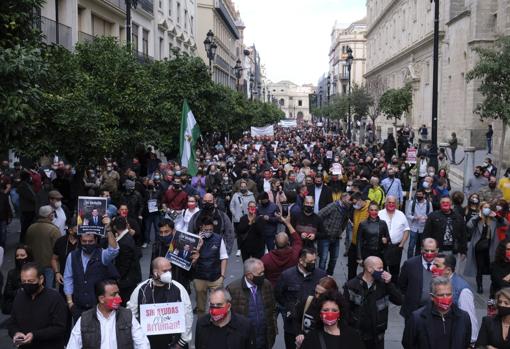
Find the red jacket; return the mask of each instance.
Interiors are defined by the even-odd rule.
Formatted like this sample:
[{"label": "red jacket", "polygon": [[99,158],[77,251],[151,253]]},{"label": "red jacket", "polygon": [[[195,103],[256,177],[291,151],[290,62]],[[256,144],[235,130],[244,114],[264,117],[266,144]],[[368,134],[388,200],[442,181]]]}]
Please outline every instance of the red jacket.
[{"label": "red jacket", "polygon": [[171,186],[165,193],[163,197],[162,203],[166,204],[168,208],[172,209],[173,210],[184,210],[187,206],[187,204],[188,196],[186,192],[182,190],[178,191],[175,191]]},{"label": "red jacket", "polygon": [[297,265],[301,248],[302,250],[303,243],[297,232],[291,234],[292,243],[291,246],[281,249],[275,249],[270,251],[261,258],[264,265],[266,278],[269,280],[274,287],[283,271],[293,266]]}]

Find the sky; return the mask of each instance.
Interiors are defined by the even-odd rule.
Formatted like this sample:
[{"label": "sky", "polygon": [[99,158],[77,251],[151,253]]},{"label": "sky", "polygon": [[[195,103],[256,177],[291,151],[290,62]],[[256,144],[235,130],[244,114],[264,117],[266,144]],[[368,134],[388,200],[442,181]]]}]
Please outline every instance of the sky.
[{"label": "sky", "polygon": [[244,42],[246,46],[250,46],[254,43],[261,57],[261,63],[265,65],[267,78],[274,82],[289,80],[300,85],[307,83],[316,84],[320,76],[328,70],[328,54],[331,42],[331,33],[335,20],[346,27],[352,22],[362,19],[366,14],[366,0],[233,0],[246,27],[244,33]]}]

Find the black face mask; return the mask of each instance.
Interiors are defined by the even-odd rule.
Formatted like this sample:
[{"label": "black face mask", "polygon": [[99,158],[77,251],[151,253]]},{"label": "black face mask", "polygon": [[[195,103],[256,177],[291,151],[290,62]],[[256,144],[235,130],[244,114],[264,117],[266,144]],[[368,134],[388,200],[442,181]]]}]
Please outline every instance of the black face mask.
[{"label": "black face mask", "polygon": [[311,206],[304,206],[303,209],[304,213],[310,214],[313,213],[313,209],[315,209]]},{"label": "black face mask", "polygon": [[263,285],[265,278],[265,276],[264,275],[261,275],[257,276],[253,276],[252,282],[254,282],[252,283],[258,287],[261,287]]},{"label": "black face mask", "polygon": [[15,259],[15,264],[17,269],[21,269],[22,266],[28,262],[28,258],[24,258],[20,259]]},{"label": "black face mask", "polygon": [[422,202],[424,199],[424,197],[422,196],[420,197],[416,197],[417,201]]},{"label": "black face mask", "polygon": [[480,173],[476,172],[474,174],[475,177],[479,177],[480,175]]},{"label": "black face mask", "polygon": [[205,202],[207,203],[203,203],[203,210],[208,211],[213,211],[214,209],[214,205],[213,203],[209,203]]},{"label": "black face mask", "polygon": [[31,296],[36,293],[39,289],[40,285],[37,283],[33,284],[29,283],[25,283],[21,285],[21,287],[25,293],[29,296]]},{"label": "black face mask", "polygon": [[89,255],[93,253],[93,252],[97,247],[97,245],[95,244],[90,244],[86,245],[81,245],[82,250],[85,254]]},{"label": "black face mask", "polygon": [[240,189],[240,192],[244,194],[245,193],[247,193],[247,189]]},{"label": "black face mask", "polygon": [[498,311],[498,315],[502,317],[509,315],[510,315],[510,307],[503,306],[499,306],[499,304],[497,307]]},{"label": "black face mask", "polygon": [[304,268],[307,272],[312,273],[315,269],[315,263],[307,263]]}]

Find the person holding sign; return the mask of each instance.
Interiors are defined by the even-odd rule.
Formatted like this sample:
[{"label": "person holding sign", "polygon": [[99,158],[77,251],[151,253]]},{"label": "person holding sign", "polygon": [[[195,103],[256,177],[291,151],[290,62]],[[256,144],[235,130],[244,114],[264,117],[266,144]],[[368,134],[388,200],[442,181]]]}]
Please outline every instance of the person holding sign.
[{"label": "person holding sign", "polygon": [[157,257],[151,262],[152,272],[152,277],[138,285],[132,294],[128,303],[128,307],[132,312],[134,317],[140,320],[141,317],[145,317],[153,323],[157,321],[155,317],[150,317],[142,312],[141,306],[145,304],[153,304],[168,307],[167,303],[180,304],[180,308],[184,314],[185,318],[185,322],[179,326],[179,332],[174,332],[177,330],[160,330],[152,331],[153,327],[142,328],[149,340],[151,349],[165,349],[169,348],[176,349],[185,348],[191,340],[192,336],[193,313],[190,298],[184,286],[172,279],[172,265],[169,260],[163,257]]},{"label": "person holding sign", "polygon": [[119,289],[116,281],[112,280],[103,280],[95,284],[95,294],[97,301],[97,306],[83,313],[76,323],[72,330],[70,339],[67,346],[68,349],[95,348],[99,349],[115,349],[120,348],[125,349],[129,348],[138,349],[151,349],[150,344],[139,323],[130,310],[121,307],[122,300],[119,294]]}]

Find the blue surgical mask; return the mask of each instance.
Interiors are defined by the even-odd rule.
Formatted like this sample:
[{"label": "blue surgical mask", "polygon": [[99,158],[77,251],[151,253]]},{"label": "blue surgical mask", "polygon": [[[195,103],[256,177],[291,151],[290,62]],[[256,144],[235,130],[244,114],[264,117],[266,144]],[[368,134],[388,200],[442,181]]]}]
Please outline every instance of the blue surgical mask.
[{"label": "blue surgical mask", "polygon": [[378,281],[382,281],[383,279],[382,280],[382,275],[384,271],[382,270],[380,271],[374,270],[372,274],[372,275],[374,279],[374,280]]},{"label": "blue surgical mask", "polygon": [[484,209],[483,207],[482,212],[484,216],[489,216],[491,212],[491,209],[487,207],[485,208]]}]

